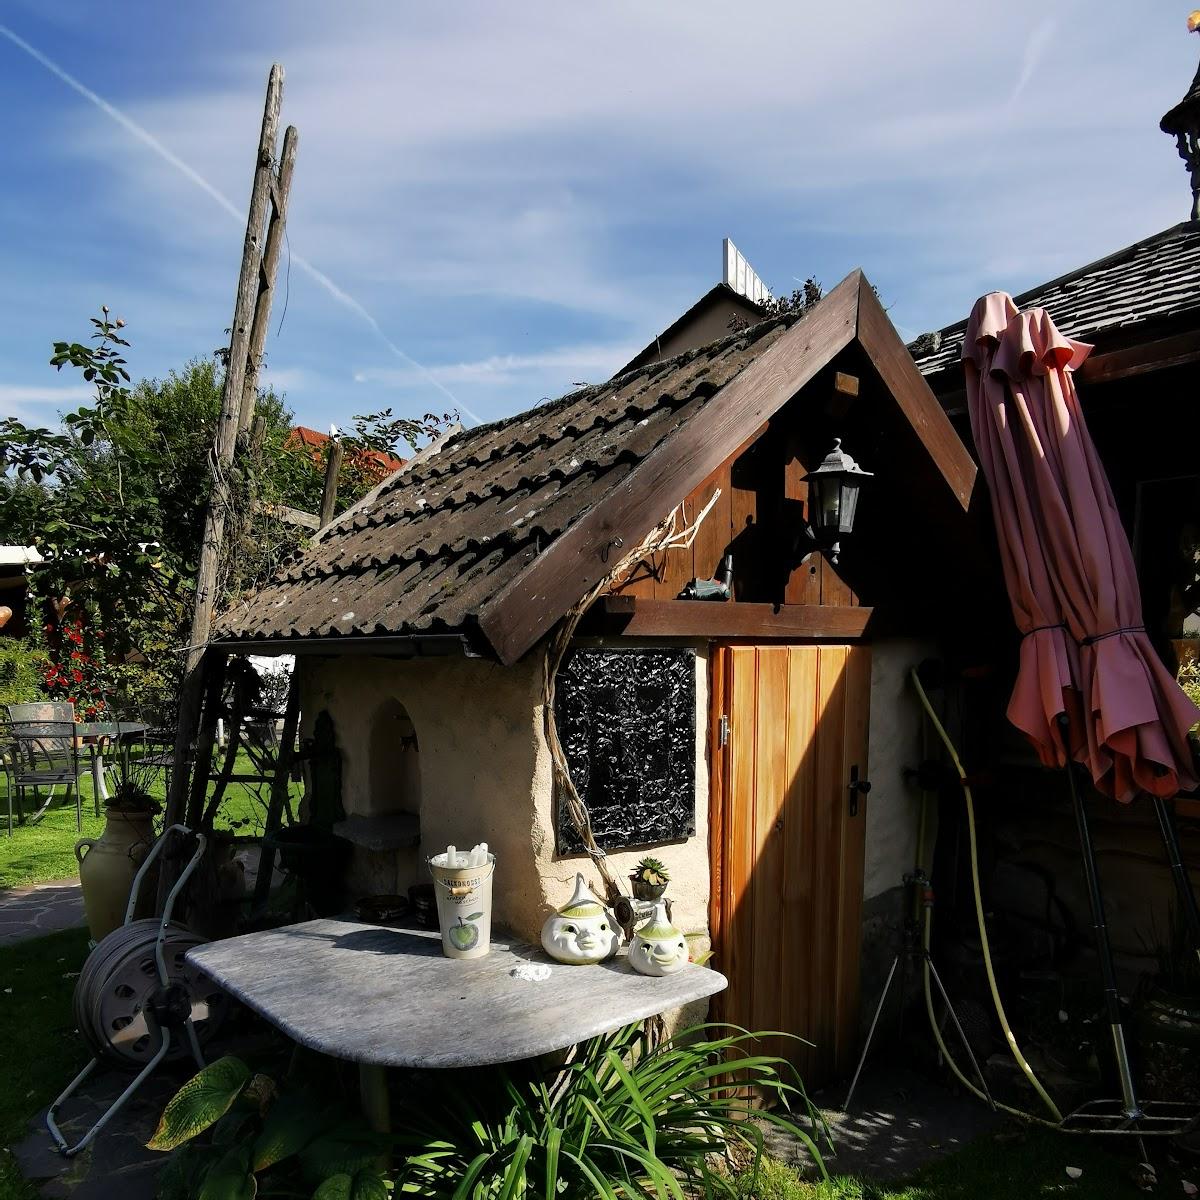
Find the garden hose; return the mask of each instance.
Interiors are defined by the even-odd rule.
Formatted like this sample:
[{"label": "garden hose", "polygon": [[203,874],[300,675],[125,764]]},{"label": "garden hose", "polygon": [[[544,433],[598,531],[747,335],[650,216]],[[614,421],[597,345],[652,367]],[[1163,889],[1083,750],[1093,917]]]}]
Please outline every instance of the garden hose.
[{"label": "garden hose", "polygon": [[[996,1107],[1020,1117],[1058,1126],[1063,1120],[1061,1113],[1036,1076],[1022,1053],[1008,1021],[995,977],[985,919],[980,882],[975,816],[972,793],[967,781],[967,775],[954,745],[933,707],[920,681],[917,668],[910,670],[910,678],[925,712],[943,744],[957,772],[965,801],[968,824],[968,836],[975,908],[986,974],[995,1010],[1013,1058],[1053,1117],[1052,1123],[997,1102]],[[931,939],[932,911],[926,906],[922,926],[922,944],[926,957],[923,973],[926,1006],[935,1040],[942,1055],[958,1079],[972,1092],[984,1099],[988,1099],[980,1089],[969,1082],[946,1048],[935,1019],[930,986],[929,954]],[[920,853],[924,854],[923,836],[926,822],[923,796],[921,825],[922,837]]]}]

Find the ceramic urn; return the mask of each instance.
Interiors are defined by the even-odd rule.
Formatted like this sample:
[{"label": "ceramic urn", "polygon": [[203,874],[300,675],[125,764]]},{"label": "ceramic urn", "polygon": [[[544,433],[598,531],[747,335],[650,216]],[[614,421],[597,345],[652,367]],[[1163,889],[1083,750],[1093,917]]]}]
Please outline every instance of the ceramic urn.
[{"label": "ceramic urn", "polygon": [[583,875],[577,873],[575,889],[571,899],[545,922],[541,936],[542,945],[547,954],[563,963],[583,965],[598,963],[616,953],[620,938],[619,930],[614,920],[588,887]]},{"label": "ceramic urn", "polygon": [[689,963],[689,952],[684,933],[671,923],[664,900],[654,904],[653,916],[635,931],[628,955],[631,965],[640,973],[651,976],[665,976],[680,970]]}]

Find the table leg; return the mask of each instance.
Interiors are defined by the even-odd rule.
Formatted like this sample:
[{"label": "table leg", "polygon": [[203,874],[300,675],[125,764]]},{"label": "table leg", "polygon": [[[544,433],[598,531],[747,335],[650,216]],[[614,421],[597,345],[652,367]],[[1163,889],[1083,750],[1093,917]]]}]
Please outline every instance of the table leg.
[{"label": "table leg", "polygon": [[390,1108],[387,1084],[386,1066],[372,1064],[359,1064],[360,1097],[362,1110],[371,1129],[380,1133],[387,1133],[391,1132]]},{"label": "table leg", "polygon": [[[380,1065],[359,1063],[360,1102],[363,1114],[373,1132],[386,1135],[391,1133],[391,1120],[386,1068]],[[380,1172],[388,1172],[392,1163],[390,1151],[386,1149],[378,1157],[376,1164]]]}]

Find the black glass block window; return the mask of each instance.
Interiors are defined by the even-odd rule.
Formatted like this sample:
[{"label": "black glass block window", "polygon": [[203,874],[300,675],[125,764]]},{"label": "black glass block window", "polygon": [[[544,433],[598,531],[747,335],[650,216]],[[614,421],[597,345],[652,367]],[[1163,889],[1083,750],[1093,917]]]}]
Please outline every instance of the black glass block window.
[{"label": "black glass block window", "polygon": [[[644,649],[577,648],[560,668],[556,683],[556,720],[574,784],[590,812],[595,839],[600,847],[610,851],[684,839],[695,834],[696,710],[696,663],[694,650],[668,648]],[[557,853],[580,854],[584,849],[560,796],[557,807]]]}]

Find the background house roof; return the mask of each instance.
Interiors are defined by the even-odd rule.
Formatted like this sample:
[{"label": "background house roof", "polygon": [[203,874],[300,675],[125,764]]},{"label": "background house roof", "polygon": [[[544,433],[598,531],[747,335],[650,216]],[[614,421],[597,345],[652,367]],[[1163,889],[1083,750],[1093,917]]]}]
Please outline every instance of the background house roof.
[{"label": "background house roof", "polygon": [[[1014,297],[1020,309],[1045,307],[1063,333],[1080,340],[1114,346],[1140,336],[1159,336],[1180,318],[1200,313],[1200,221],[1187,221]],[[908,346],[920,370],[938,391],[932,377],[951,371],[961,373],[960,361],[966,322],[965,318],[933,334],[924,334]]]},{"label": "background house roof", "polygon": [[[356,462],[365,473],[378,479],[382,479],[400,469],[407,460],[372,448],[357,446],[352,449]],[[329,436],[309,427],[294,426],[285,442],[285,449],[305,449],[320,465],[324,448],[331,440]]]}]

